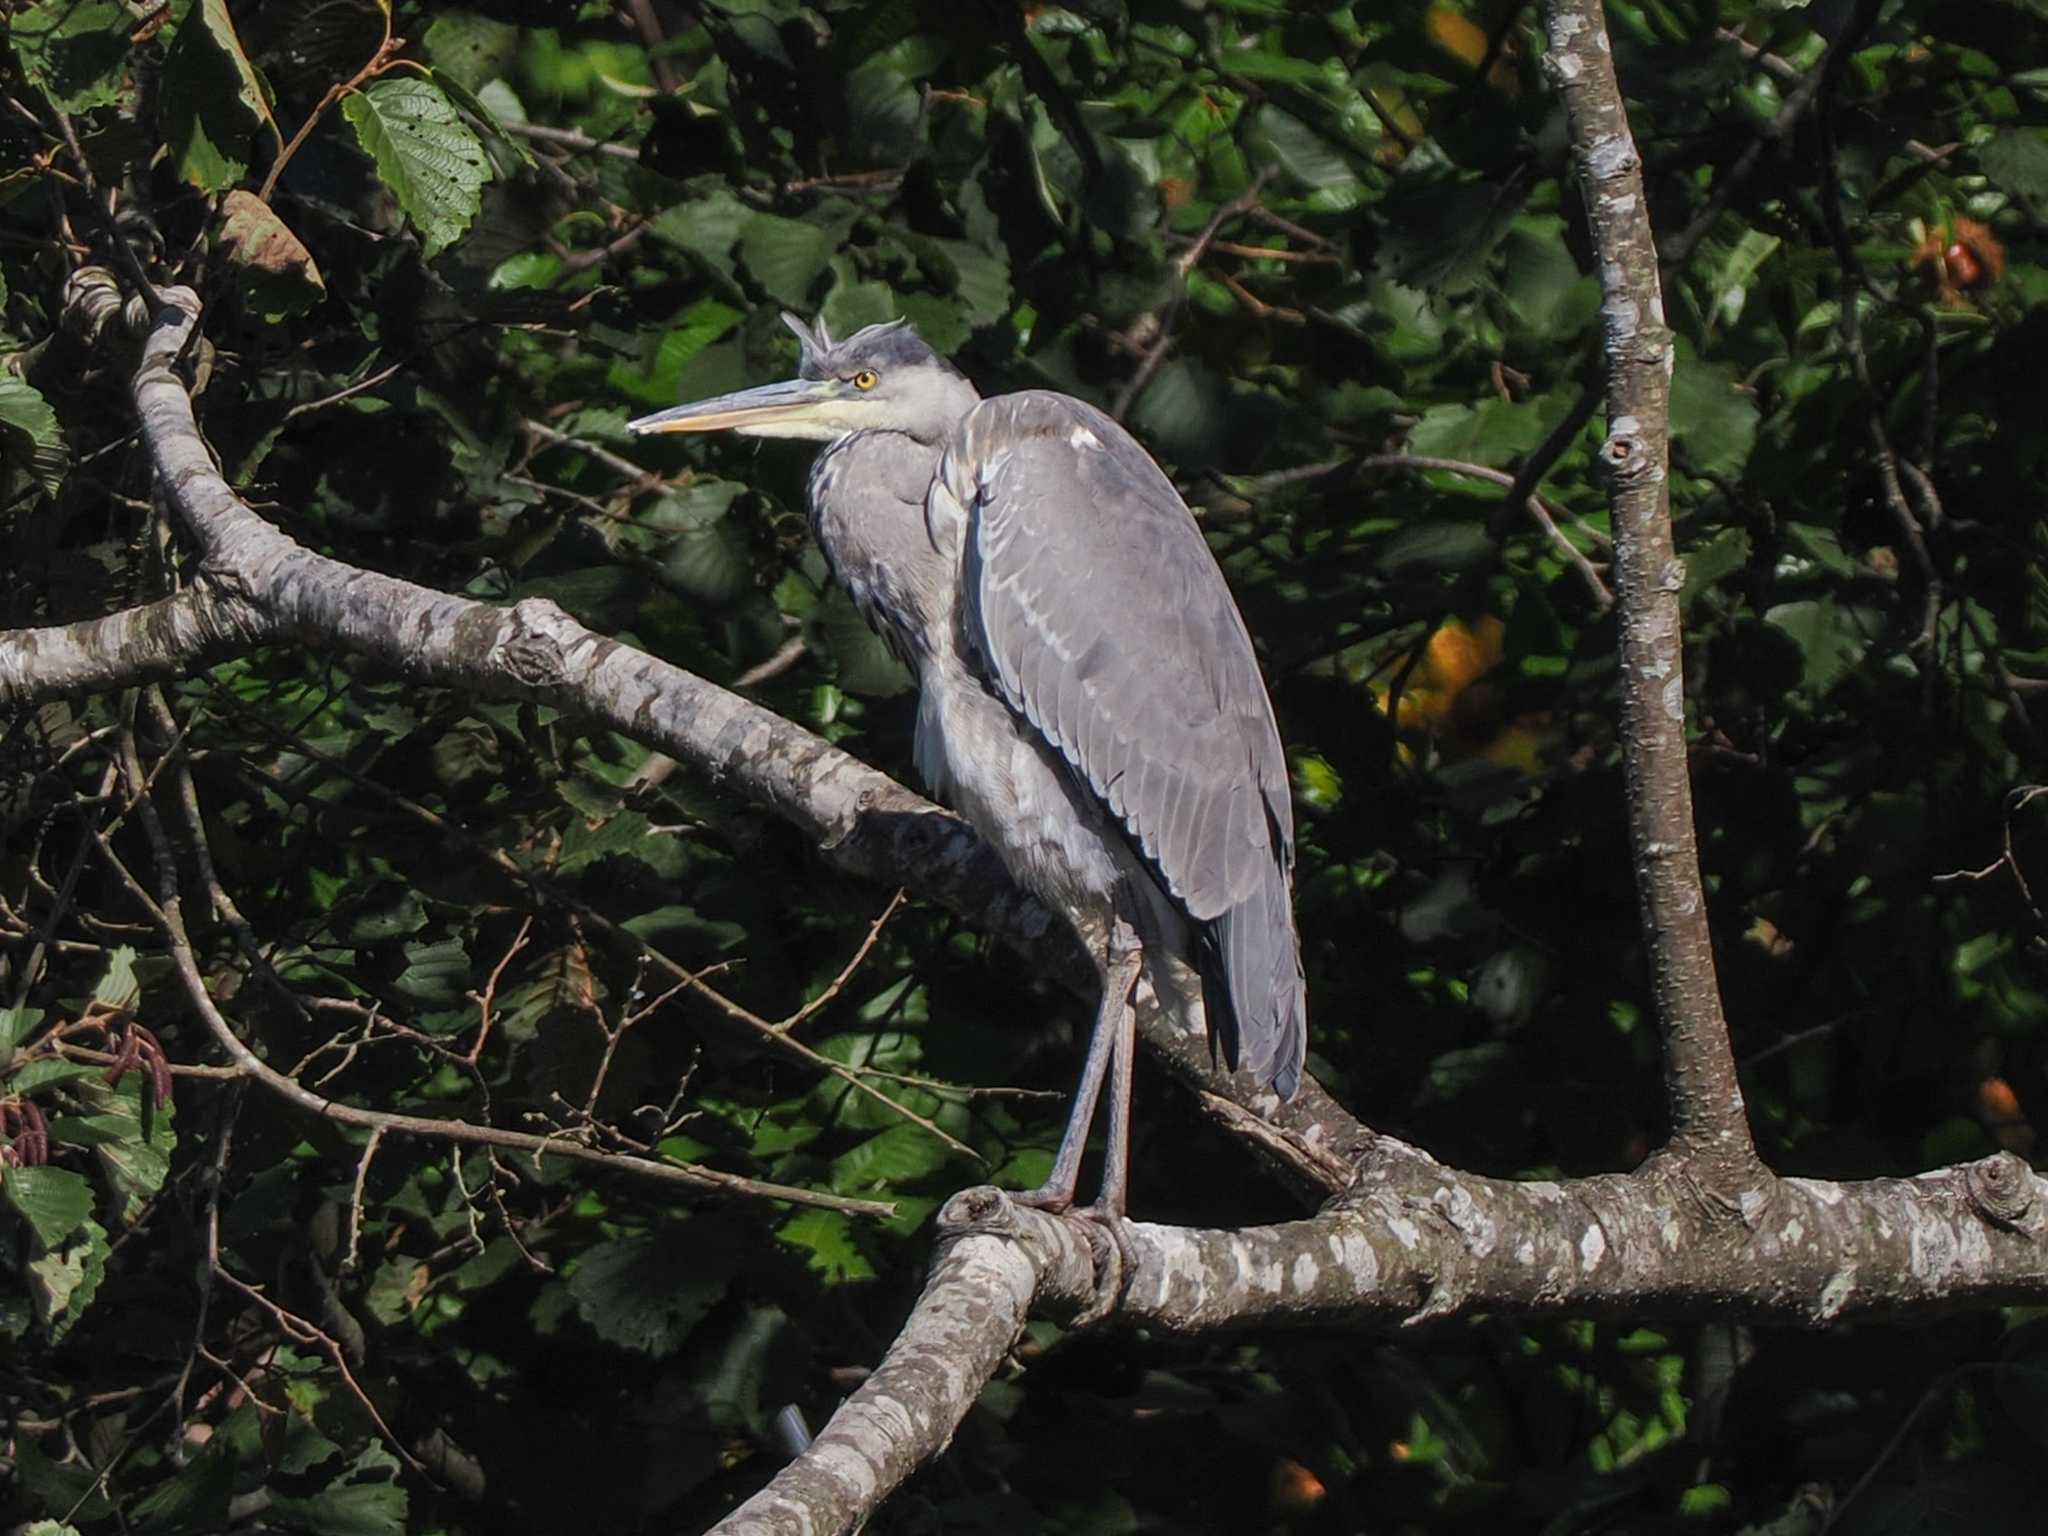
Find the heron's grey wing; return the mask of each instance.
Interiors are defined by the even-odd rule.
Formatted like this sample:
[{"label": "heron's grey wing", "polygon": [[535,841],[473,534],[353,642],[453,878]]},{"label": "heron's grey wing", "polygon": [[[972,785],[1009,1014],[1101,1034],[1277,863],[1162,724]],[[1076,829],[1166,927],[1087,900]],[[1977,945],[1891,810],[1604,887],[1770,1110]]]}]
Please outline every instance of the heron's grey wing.
[{"label": "heron's grey wing", "polygon": [[996,691],[1050,742],[1110,810],[1203,936],[1211,973],[1223,973],[1243,1065],[1290,1095],[1299,1076],[1305,1029],[1301,974],[1291,907],[1292,815],[1284,753],[1248,633],[1215,560],[1184,502],[1144,450],[1113,419],[1077,400],[1044,391],[985,400],[955,429],[942,464],[939,484],[965,511],[961,616],[970,647]]}]

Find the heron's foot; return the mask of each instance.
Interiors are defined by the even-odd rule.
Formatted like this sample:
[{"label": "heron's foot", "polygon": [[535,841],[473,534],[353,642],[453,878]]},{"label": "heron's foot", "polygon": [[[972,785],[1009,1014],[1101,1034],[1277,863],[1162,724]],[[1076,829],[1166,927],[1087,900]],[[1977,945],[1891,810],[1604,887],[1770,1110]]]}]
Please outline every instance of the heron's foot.
[{"label": "heron's foot", "polygon": [[1067,1212],[1069,1218],[1084,1223],[1093,1260],[1096,1285],[1094,1297],[1079,1311],[1068,1326],[1078,1330],[1103,1321],[1117,1311],[1138,1263],[1137,1249],[1131,1235],[1128,1221],[1121,1211],[1099,1203]]}]

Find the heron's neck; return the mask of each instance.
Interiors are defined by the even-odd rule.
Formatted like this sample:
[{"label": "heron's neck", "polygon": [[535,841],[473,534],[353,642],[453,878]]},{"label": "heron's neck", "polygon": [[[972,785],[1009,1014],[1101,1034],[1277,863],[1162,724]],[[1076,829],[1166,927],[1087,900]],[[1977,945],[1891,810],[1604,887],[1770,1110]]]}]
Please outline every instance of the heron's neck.
[{"label": "heron's neck", "polygon": [[925,498],[938,466],[941,449],[894,431],[867,431],[843,438],[820,453],[810,475],[809,498],[813,532],[836,577],[869,623],[907,665],[919,669],[929,657],[929,639],[937,625],[950,623],[953,599],[952,561],[933,546],[926,524]]}]

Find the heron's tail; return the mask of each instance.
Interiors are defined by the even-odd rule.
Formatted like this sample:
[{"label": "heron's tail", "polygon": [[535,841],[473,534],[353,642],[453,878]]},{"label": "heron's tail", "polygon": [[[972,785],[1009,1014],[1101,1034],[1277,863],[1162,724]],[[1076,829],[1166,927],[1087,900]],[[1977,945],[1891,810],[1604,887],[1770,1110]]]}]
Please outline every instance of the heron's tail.
[{"label": "heron's tail", "polygon": [[1198,952],[1212,1037],[1220,1042],[1227,1060],[1274,1089],[1284,1101],[1292,1099],[1300,1084],[1306,1046],[1305,985],[1286,874],[1277,867],[1247,899],[1207,923],[1199,938]]}]

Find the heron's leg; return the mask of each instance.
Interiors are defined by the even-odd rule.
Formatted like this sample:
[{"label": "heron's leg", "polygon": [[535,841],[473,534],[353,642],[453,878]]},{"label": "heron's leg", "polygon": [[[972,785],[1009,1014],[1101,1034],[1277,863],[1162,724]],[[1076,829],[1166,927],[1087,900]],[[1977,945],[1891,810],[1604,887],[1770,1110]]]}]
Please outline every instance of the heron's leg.
[{"label": "heron's leg", "polygon": [[1104,1227],[1121,1260],[1120,1273],[1099,1305],[1104,1313],[1111,1309],[1138,1264],[1137,1250],[1126,1223],[1136,1026],[1132,994],[1143,963],[1143,950],[1133,930],[1119,920],[1111,949],[1114,984],[1105,984],[1103,1011],[1098,1020],[1098,1031],[1112,1036],[1108,1076],[1108,1118],[1103,1176],[1095,1202],[1077,1213]]},{"label": "heron's leg", "polygon": [[[1087,1139],[1120,1036],[1129,1036],[1130,998],[1142,966],[1143,952],[1135,932],[1119,918],[1113,922],[1103,974],[1102,998],[1070,1116],[1050,1174],[1040,1187],[1011,1197],[1023,1205],[1062,1213],[1072,1207]],[[1127,1132],[1127,1114],[1119,1111],[1113,1099],[1109,1156],[1120,1171],[1127,1162],[1127,1135],[1120,1146],[1115,1133],[1120,1124]],[[1130,1046],[1124,1043],[1124,1069],[1120,1074],[1127,1102]]]}]

